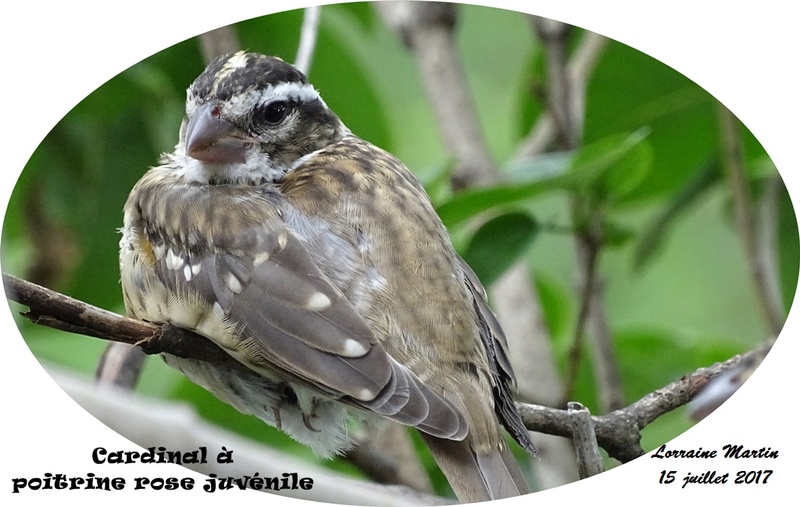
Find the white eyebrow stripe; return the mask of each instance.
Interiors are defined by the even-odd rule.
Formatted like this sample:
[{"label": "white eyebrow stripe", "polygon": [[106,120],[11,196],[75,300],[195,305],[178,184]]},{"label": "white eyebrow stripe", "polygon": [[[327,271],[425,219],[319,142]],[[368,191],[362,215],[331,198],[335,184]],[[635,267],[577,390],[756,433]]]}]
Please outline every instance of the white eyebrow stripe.
[{"label": "white eyebrow stripe", "polygon": [[277,98],[283,98],[294,99],[303,102],[307,102],[322,101],[319,93],[311,84],[295,82],[283,82],[269,88],[260,103],[265,104]]},{"label": "white eyebrow stripe", "polygon": [[248,114],[254,107],[266,105],[276,100],[292,100],[303,103],[312,103],[318,100],[325,108],[327,106],[317,90],[311,84],[296,82],[282,82],[276,85],[272,85],[268,88],[263,90],[251,90],[246,93],[232,96],[224,106],[227,115],[234,117],[239,117]]}]

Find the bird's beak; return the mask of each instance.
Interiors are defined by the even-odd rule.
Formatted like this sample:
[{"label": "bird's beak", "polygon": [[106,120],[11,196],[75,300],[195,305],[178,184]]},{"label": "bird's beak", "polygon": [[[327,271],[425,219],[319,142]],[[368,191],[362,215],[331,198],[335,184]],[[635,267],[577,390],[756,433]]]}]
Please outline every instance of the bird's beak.
[{"label": "bird's beak", "polygon": [[215,163],[244,163],[246,142],[245,135],[230,122],[219,115],[219,108],[215,104],[207,103],[197,109],[186,127],[186,153],[191,157],[204,162]]}]

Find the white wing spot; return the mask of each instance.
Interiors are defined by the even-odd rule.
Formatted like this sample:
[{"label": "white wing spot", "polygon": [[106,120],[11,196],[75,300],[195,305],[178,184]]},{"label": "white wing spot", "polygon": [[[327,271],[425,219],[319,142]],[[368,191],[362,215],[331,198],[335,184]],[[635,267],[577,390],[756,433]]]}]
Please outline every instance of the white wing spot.
[{"label": "white wing spot", "polygon": [[355,340],[351,339],[347,339],[344,344],[344,349],[345,351],[343,355],[347,357],[360,357],[367,353],[368,349],[360,343]]},{"label": "white wing spot", "polygon": [[192,275],[196,275],[195,276],[200,272],[201,268],[201,264],[202,263],[192,264],[191,269]]},{"label": "white wing spot", "polygon": [[364,388],[357,394],[356,398],[362,401],[370,401],[374,399],[375,395],[371,390]]},{"label": "white wing spot", "polygon": [[242,291],[243,287],[242,287],[241,283],[236,276],[229,272],[225,277],[225,282],[229,289],[236,294],[238,294]]},{"label": "white wing spot", "polygon": [[186,264],[183,269],[183,271],[184,277],[187,282],[191,281],[193,274],[191,266],[188,264]]},{"label": "white wing spot", "polygon": [[258,254],[254,257],[253,262],[254,268],[258,267],[259,266],[268,260],[269,260],[270,256],[268,252],[263,252]]},{"label": "white wing spot", "polygon": [[184,261],[182,257],[174,252],[171,248],[167,253],[166,262],[167,268],[169,269],[178,270],[184,267]]},{"label": "white wing spot", "polygon": [[331,301],[329,297],[324,294],[320,292],[316,292],[310,297],[306,303],[306,308],[313,311],[319,311],[323,310],[327,308],[331,305]]},{"label": "white wing spot", "polygon": [[279,235],[278,239],[278,243],[281,249],[285,248],[288,242],[288,234],[286,230],[283,230]]}]

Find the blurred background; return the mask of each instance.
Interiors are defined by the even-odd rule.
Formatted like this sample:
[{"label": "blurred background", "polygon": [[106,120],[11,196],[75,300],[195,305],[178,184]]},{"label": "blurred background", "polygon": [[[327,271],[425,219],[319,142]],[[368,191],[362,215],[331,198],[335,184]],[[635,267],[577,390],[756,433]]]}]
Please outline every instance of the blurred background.
[{"label": "blurred background", "polygon": [[[516,322],[536,322],[536,327],[510,332],[524,400],[563,408],[564,400],[578,400],[598,415],[626,405],[692,371],[749,350],[777,336],[795,292],[798,275],[798,224],[779,174],[757,139],[711,96],[683,75],[634,49],[590,33],[510,11],[462,5],[427,14],[421,22],[364,2],[323,7],[308,77],[352,132],[397,155],[420,177],[440,211],[456,245],[487,286],[505,327],[514,328]],[[109,310],[123,313],[117,257],[123,203],[133,185],[177,140],[186,88],[206,65],[199,40],[190,39],[152,56],[110,80],[81,102],[50,132],[26,165],[10,200],[2,234],[2,270]],[[439,111],[441,96],[424,62],[426,49],[437,42],[414,31],[429,29],[426,19],[448,36],[464,78],[485,160],[475,177]],[[238,414],[154,358],[149,359],[136,391],[155,397],[191,403],[203,417],[260,442],[315,460],[311,452],[254,418]],[[38,359],[91,378],[106,343],[99,340],[58,332],[18,319],[22,335]],[[241,47],[295,61],[305,12],[297,10],[244,21],[231,28]],[[643,431],[642,447],[650,451],[694,424],[683,409],[662,416]],[[573,85],[568,129],[559,120],[558,65]],[[360,471],[345,458],[325,464],[356,476]],[[518,296],[520,275],[531,292]],[[447,490],[433,471],[436,491]]]}]

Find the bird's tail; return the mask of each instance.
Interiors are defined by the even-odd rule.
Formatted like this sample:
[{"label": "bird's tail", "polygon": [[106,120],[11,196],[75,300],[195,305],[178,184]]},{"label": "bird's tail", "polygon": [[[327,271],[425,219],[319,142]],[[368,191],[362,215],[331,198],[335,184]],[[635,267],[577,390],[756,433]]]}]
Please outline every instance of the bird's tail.
[{"label": "bird's tail", "polygon": [[449,482],[460,502],[467,503],[492,500],[522,495],[531,492],[517,463],[509,450],[504,446],[487,454],[477,453],[470,445],[467,439],[460,441],[447,440],[420,433]]}]

